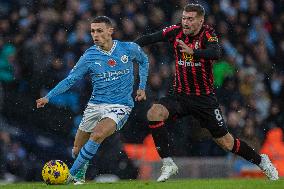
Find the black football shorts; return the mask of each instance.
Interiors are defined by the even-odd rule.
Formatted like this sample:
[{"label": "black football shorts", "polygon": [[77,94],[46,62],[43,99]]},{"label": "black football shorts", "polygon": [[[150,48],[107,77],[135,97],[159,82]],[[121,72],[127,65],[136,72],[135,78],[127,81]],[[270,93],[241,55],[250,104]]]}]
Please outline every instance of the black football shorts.
[{"label": "black football shorts", "polygon": [[177,118],[189,115],[191,115],[195,118],[200,122],[201,127],[208,129],[211,134],[214,138],[219,138],[226,135],[228,131],[227,127],[224,121],[223,116],[215,95],[211,94],[212,95],[190,96],[172,95],[161,98],[158,103],[164,106],[168,109],[169,113],[169,119],[175,117]]}]

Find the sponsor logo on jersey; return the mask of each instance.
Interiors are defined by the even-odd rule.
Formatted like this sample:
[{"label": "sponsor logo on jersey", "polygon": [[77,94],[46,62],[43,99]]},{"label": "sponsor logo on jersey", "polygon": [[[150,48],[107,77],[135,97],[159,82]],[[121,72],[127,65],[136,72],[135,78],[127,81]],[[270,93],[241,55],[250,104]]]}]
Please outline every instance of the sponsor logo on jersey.
[{"label": "sponsor logo on jersey", "polygon": [[192,67],[201,66],[201,63],[199,62],[193,62],[193,55],[190,55],[186,53],[182,53],[183,59],[184,60],[180,60],[178,61],[178,65],[179,65],[187,67]]},{"label": "sponsor logo on jersey", "polygon": [[126,69],[122,70],[119,70],[106,72],[97,74],[94,76],[104,79],[106,81],[111,81],[116,80],[120,78],[120,76],[125,75],[130,73],[130,69]]},{"label": "sponsor logo on jersey", "polygon": [[193,62],[180,60],[178,61],[178,65],[179,65],[187,67],[196,67],[199,66],[197,67],[201,66],[201,62]]},{"label": "sponsor logo on jersey", "polygon": [[123,63],[127,63],[128,61],[128,56],[127,55],[123,55],[122,57],[121,55],[121,60]]},{"label": "sponsor logo on jersey", "polygon": [[110,67],[114,67],[116,65],[116,61],[112,59],[110,59],[108,60],[108,64]]}]

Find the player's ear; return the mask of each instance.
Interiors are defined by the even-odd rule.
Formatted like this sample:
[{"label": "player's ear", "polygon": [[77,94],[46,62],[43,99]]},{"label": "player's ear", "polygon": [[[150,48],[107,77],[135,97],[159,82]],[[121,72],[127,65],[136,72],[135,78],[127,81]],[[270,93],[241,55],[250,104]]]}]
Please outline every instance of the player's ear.
[{"label": "player's ear", "polygon": [[110,27],[109,30],[110,35],[112,35],[114,32],[114,28],[112,27]]}]

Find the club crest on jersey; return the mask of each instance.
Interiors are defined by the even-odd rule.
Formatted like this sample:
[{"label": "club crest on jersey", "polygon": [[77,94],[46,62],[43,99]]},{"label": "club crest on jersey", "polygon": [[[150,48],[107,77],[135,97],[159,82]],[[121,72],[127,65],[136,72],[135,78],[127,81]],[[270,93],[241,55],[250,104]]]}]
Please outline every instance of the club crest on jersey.
[{"label": "club crest on jersey", "polygon": [[116,61],[112,59],[110,59],[108,60],[108,64],[110,67],[114,67],[116,65]]},{"label": "club crest on jersey", "polygon": [[123,63],[127,63],[128,61],[128,56],[127,55],[123,55],[122,57],[121,55],[121,60]]},{"label": "club crest on jersey", "polygon": [[218,42],[218,38],[216,37],[209,37],[208,40],[210,42]]},{"label": "club crest on jersey", "polygon": [[208,32],[206,32],[206,35],[208,42],[218,42],[218,37],[217,36],[213,36]]}]

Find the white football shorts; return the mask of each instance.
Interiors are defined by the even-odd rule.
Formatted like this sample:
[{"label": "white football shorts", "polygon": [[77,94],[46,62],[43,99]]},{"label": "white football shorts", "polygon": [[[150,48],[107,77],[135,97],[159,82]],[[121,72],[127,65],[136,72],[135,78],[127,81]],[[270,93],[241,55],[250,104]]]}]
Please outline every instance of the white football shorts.
[{"label": "white football shorts", "polygon": [[79,129],[85,132],[93,132],[93,130],[99,121],[105,118],[109,118],[115,121],[116,125],[116,129],[117,131],[121,129],[126,122],[129,116],[132,109],[131,107],[126,106],[118,104],[96,104],[88,103],[87,108],[85,109],[83,117],[79,126]]}]

